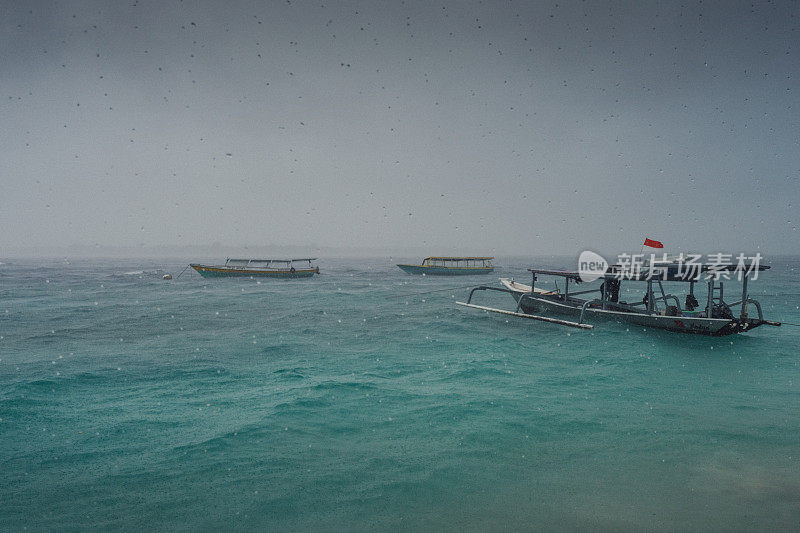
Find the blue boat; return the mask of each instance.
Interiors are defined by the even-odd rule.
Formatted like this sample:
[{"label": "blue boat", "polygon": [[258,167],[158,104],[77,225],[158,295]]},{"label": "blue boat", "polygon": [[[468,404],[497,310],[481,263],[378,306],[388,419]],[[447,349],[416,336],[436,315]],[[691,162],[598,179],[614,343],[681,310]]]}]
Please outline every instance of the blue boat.
[{"label": "blue boat", "polygon": [[492,263],[493,257],[426,257],[420,265],[404,264],[398,264],[397,266],[409,274],[422,275],[435,275],[448,276],[467,275],[488,274],[494,271],[494,267]]}]

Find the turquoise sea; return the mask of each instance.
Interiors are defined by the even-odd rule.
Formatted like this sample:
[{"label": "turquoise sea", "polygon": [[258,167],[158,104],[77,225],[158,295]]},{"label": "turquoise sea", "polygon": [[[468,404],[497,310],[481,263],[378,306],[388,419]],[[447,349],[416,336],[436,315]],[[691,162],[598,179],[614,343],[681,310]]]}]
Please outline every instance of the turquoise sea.
[{"label": "turquoise sea", "polygon": [[[4,259],[0,269],[0,530],[391,530],[713,531],[800,530],[800,327],[763,327],[744,335],[711,339],[604,323],[587,332],[454,306],[468,294],[463,285],[495,282],[500,275],[524,280],[527,266],[572,267],[569,258],[503,259],[496,275],[457,279],[408,276],[394,266],[399,259],[320,260],[321,275],[309,280],[203,279],[190,270],[173,282],[160,279],[166,271],[177,275],[188,262],[143,260],[74,261]],[[750,288],[769,319],[800,323],[800,258],[780,258]],[[499,294],[482,298],[495,306],[514,307],[510,297]]]}]

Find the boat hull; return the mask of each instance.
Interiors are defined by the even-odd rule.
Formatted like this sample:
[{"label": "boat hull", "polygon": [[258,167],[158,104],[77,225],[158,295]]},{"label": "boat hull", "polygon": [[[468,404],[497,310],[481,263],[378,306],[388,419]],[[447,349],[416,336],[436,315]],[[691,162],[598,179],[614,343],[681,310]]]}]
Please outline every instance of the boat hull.
[{"label": "boat hull", "polygon": [[483,275],[488,274],[494,271],[494,267],[452,267],[430,266],[402,264],[397,264],[398,267],[409,274],[418,275],[454,276],[477,275]]},{"label": "boat hull", "polygon": [[297,269],[293,270],[287,269],[251,269],[240,267],[233,267],[192,264],[190,266],[204,278],[235,277],[248,277],[271,278],[287,279],[302,278],[308,278],[318,273],[318,269]]},{"label": "boat hull", "polygon": [[[646,314],[587,307],[583,318],[584,322],[592,323],[598,320],[608,320],[635,324],[648,328],[661,329],[676,332],[714,336],[724,336],[736,333],[741,333],[759,326],[765,322],[755,319],[748,319],[743,322],[727,319],[678,316],[650,315]],[[531,297],[522,293],[514,293],[513,295],[518,304],[521,297],[525,296],[519,306],[521,311],[527,314],[549,314],[567,316],[580,320],[581,308],[559,301],[552,297]]]}]

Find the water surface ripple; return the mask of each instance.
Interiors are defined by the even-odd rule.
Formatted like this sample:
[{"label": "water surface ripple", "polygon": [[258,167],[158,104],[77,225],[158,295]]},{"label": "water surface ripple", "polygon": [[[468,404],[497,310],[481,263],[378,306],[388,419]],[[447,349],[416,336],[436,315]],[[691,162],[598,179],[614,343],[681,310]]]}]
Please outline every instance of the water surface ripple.
[{"label": "water surface ripple", "polygon": [[[719,338],[684,336],[612,323],[583,332],[460,308],[453,301],[466,298],[467,289],[429,292],[473,283],[495,283],[497,276],[453,279],[408,276],[385,260],[332,260],[321,262],[322,275],[309,280],[205,280],[190,271],[170,283],[160,279],[163,272],[180,272],[184,264],[147,261],[81,262],[7,260],[0,270],[0,524],[12,530],[82,529],[457,530],[683,530],[796,529],[800,523],[800,328],[761,328],[742,336]],[[800,323],[799,258],[778,260],[752,287],[768,318]],[[528,261],[506,260],[499,274],[523,278]],[[483,299],[495,306],[512,306],[500,293]]]}]

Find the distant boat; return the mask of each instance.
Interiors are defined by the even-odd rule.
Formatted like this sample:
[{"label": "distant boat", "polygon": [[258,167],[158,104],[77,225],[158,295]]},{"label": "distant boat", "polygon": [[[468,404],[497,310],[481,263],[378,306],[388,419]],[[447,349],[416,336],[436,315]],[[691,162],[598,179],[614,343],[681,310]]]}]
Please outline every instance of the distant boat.
[{"label": "distant boat", "polygon": [[[283,259],[235,259],[227,258],[224,265],[213,265],[191,264],[189,265],[203,277],[258,277],[281,278],[302,278],[311,277],[315,274],[319,274],[319,267],[311,264],[317,258]],[[294,264],[308,262],[307,267],[304,263],[301,268],[296,268]]]},{"label": "distant boat", "polygon": [[426,257],[420,265],[402,264],[396,265],[409,274],[438,275],[446,276],[488,274],[494,271],[494,267],[492,261],[495,257]]}]

